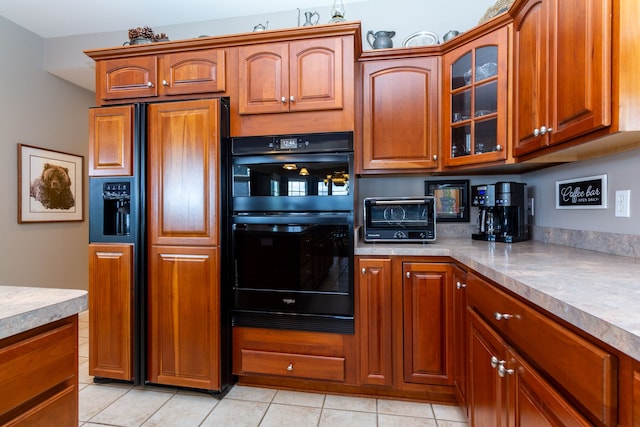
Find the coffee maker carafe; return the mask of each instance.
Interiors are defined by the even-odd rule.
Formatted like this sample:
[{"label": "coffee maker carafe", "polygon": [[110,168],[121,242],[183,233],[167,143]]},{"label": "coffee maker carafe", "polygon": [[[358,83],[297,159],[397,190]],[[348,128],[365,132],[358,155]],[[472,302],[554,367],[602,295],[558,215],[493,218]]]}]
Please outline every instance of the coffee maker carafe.
[{"label": "coffee maker carafe", "polygon": [[505,242],[509,243],[529,240],[526,184],[513,182],[498,182],[494,184],[472,186],[472,205],[478,207],[478,232],[471,235],[473,240]]}]

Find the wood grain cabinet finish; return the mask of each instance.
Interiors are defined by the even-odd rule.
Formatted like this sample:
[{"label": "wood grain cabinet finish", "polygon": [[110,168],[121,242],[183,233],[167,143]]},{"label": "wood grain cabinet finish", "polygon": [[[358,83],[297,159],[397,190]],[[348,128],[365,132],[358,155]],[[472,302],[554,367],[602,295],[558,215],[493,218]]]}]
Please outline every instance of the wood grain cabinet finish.
[{"label": "wood grain cabinet finish", "polygon": [[133,264],[134,248],[132,244],[89,244],[89,310],[91,314],[89,321],[90,334],[89,349],[89,374],[93,376],[129,381],[133,380],[132,340],[133,310]]},{"label": "wood grain cabinet finish", "polygon": [[590,426],[594,425],[586,418],[556,389],[552,386],[512,348],[474,311],[469,311],[469,352],[470,370],[469,397],[471,426],[551,426],[555,425],[566,426]]},{"label": "wood grain cabinet finish", "polygon": [[0,426],[35,426],[46,425],[77,426],[79,421],[78,412],[78,316],[74,315],[28,331],[0,340],[0,408]]},{"label": "wood grain cabinet finish", "polygon": [[513,123],[515,135],[515,156],[521,156],[551,145],[555,145],[611,124],[612,26],[612,0],[565,1],[561,0],[529,0],[518,10],[514,20],[514,106]]},{"label": "wood grain cabinet finish", "polygon": [[111,101],[190,94],[217,93],[226,91],[226,49],[203,49],[191,51],[152,55],[128,56],[123,58],[105,59],[96,62],[96,95],[98,104]]},{"label": "wood grain cabinet finish", "polygon": [[96,108],[89,109],[89,155],[88,170],[89,176],[129,176],[133,175],[134,137],[134,105],[121,106]]},{"label": "wood grain cabinet finish", "polygon": [[467,304],[466,291],[467,272],[456,266],[452,267],[453,280],[452,301],[453,318],[452,335],[453,347],[452,351],[453,355],[453,381],[457,399],[460,405],[464,410],[468,407],[467,403],[468,377],[469,368],[467,359],[468,349],[466,311]]},{"label": "wood grain cabinet finish", "polygon": [[370,259],[362,258],[357,261],[356,275],[358,307],[357,315],[360,339],[360,380],[364,384],[389,386],[393,384],[393,362],[392,303],[391,259]]},{"label": "wood grain cabinet finish", "polygon": [[148,172],[149,182],[148,237],[151,245],[192,245],[219,246],[219,163],[220,163],[218,142],[220,137],[219,121],[220,101],[215,99],[156,104],[151,104],[148,108]]},{"label": "wood grain cabinet finish", "polygon": [[212,390],[217,390],[221,388],[220,303],[220,284],[219,273],[220,253],[219,248],[175,246],[160,246],[153,245],[150,249],[149,259],[148,292],[149,325],[148,346],[148,377],[150,382],[160,384]]},{"label": "wood grain cabinet finish", "polygon": [[442,158],[444,167],[471,165],[507,160],[510,150],[508,123],[509,79],[508,75],[509,63],[509,39],[510,25],[506,25],[443,54],[443,76],[442,117],[443,121]]},{"label": "wood grain cabinet finish", "polygon": [[414,172],[432,170],[438,167],[439,70],[440,57],[427,57],[392,59],[380,59],[362,62],[362,127],[361,174],[399,171]]},{"label": "wood grain cabinet finish", "polygon": [[[467,280],[467,295],[469,307],[476,313],[525,360],[535,363],[536,369],[540,376],[550,380],[556,393],[567,396],[584,416],[604,425],[615,425],[617,418],[617,392],[618,362],[615,356],[575,333],[536,309],[507,294],[478,276],[470,274]],[[513,366],[508,363],[505,367],[516,370]],[[471,376],[476,375],[470,367]]]},{"label": "wood grain cabinet finish", "polygon": [[453,333],[452,288],[451,265],[447,264],[405,262],[402,269],[403,283],[403,327],[402,331],[403,341],[403,354],[404,382],[411,383],[453,385]]},{"label": "wood grain cabinet finish", "polygon": [[241,82],[239,96],[239,114],[258,114],[337,109],[343,108],[343,56],[342,37],[311,40],[304,40],[287,43],[268,43],[239,47],[239,77]]}]

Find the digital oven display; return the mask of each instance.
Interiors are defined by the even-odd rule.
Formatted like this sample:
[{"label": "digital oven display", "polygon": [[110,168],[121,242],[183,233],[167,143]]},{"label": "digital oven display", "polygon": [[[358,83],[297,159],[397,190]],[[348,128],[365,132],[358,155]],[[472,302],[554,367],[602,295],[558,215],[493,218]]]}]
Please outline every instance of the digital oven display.
[{"label": "digital oven display", "polygon": [[283,149],[296,149],[297,147],[297,138],[283,138],[281,139],[280,140],[280,148]]}]

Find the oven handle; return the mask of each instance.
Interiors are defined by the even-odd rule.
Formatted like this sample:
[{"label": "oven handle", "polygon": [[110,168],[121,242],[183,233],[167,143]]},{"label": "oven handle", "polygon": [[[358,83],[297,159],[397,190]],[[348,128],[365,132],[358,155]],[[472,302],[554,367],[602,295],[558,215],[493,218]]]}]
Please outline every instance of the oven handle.
[{"label": "oven handle", "polygon": [[239,215],[232,216],[232,223],[237,224],[353,224],[353,215],[350,213],[329,213],[317,214],[295,213],[263,214]]},{"label": "oven handle", "polygon": [[372,202],[371,204],[376,205],[387,205],[410,204],[425,204],[430,199],[426,198],[424,199],[414,200],[393,199],[395,200],[377,200]]}]

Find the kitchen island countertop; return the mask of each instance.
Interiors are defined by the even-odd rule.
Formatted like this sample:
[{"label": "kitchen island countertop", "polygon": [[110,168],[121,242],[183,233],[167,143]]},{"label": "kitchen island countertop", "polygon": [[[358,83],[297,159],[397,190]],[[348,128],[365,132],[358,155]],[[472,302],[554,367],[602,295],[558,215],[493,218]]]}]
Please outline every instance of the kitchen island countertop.
[{"label": "kitchen island countertop", "polygon": [[433,243],[421,244],[389,243],[365,243],[361,240],[356,239],[355,256],[443,256],[450,257],[498,284],[635,359],[640,361],[640,259],[618,256],[537,241],[529,241],[509,244],[503,243],[476,241],[465,238],[442,238]]},{"label": "kitchen island countertop", "polygon": [[0,286],[0,339],[8,337],[52,322],[76,314],[87,309],[87,291],[82,290],[11,286]]}]

